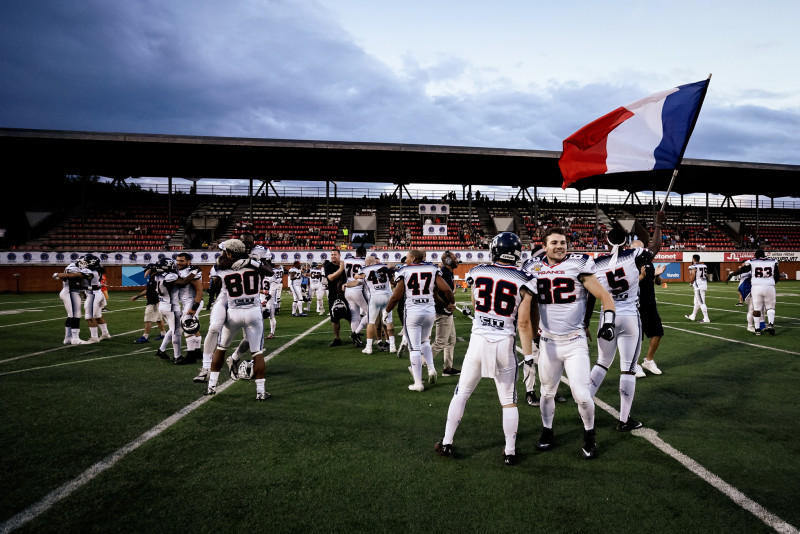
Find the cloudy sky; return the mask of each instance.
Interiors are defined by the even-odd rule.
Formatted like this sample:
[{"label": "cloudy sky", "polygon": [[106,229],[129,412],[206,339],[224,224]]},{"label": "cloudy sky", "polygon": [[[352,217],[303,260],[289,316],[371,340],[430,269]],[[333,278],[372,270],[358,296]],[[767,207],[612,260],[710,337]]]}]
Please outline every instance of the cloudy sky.
[{"label": "cloudy sky", "polygon": [[690,158],[800,164],[800,71],[799,2],[722,0],[624,0],[552,2],[513,0],[478,1],[275,0],[61,1],[27,0],[0,3],[0,127],[348,141],[411,143],[551,150],[561,150],[561,141],[580,127],[619,106],[666,88],[714,77],[686,155]]}]

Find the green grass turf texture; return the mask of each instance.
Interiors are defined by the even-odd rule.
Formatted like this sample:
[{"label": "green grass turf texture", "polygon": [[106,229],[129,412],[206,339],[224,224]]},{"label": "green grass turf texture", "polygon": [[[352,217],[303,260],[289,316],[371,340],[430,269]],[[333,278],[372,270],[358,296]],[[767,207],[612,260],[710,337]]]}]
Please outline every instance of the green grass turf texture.
[{"label": "green grass turf texture", "polygon": [[[327,322],[267,363],[268,402],[256,403],[254,382],[238,381],[17,531],[22,532],[232,532],[236,531],[291,532],[771,532],[767,525],[641,437],[615,431],[616,419],[598,407],[596,421],[599,457],[591,462],[581,459],[582,425],[566,384],[559,388],[569,401],[556,407],[554,450],[542,454],[533,447],[542,427],[539,410],[525,404],[520,372],[518,465],[506,468],[500,459],[503,442],[501,411],[492,380],[483,380],[469,402],[455,438],[455,458],[438,458],[432,447],[443,435],[447,410],[458,377],[442,377],[422,394],[409,391],[408,361],[384,352],[366,356],[348,342],[349,328],[342,324],[343,347],[328,348],[332,330]],[[206,385],[191,382],[200,366],[176,366],[155,357],[156,340],[142,346],[131,343],[141,334],[143,305],[130,302],[125,293],[112,293],[106,317],[115,338],[88,346],[62,346],[64,308],[55,294],[0,295],[0,329],[4,350],[0,358],[0,403],[3,413],[0,462],[5,496],[0,500],[0,523],[8,520],[202,396]],[[656,289],[666,334],[655,359],[665,374],[639,379],[632,414],[658,433],[659,437],[791,525],[800,526],[800,441],[797,437],[800,406],[796,399],[800,375],[800,282],[780,282],[775,335],[757,337],[745,330],[745,309],[736,307],[736,285],[709,284],[708,298],[712,324],[691,323],[683,317],[691,311],[692,292],[686,283]],[[289,296],[284,295],[276,339],[267,341],[267,354],[312,328],[326,317],[291,318]],[[618,410],[618,358],[597,396]],[[469,319],[457,313],[456,367],[461,363],[469,338]],[[458,302],[467,303],[468,293],[457,293]],[[82,337],[89,335],[82,320]]]}]

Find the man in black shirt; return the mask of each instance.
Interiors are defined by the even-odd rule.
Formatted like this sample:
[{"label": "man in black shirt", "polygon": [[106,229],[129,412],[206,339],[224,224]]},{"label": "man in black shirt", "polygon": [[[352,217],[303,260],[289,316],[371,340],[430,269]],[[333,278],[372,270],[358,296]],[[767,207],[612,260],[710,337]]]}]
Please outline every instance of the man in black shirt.
[{"label": "man in black shirt", "polygon": [[329,345],[331,347],[343,345],[340,336],[340,318],[335,315],[333,308],[335,302],[339,299],[344,300],[344,294],[343,285],[346,281],[346,276],[344,270],[344,263],[341,262],[339,250],[333,249],[331,252],[331,261],[324,261],[323,268],[324,273],[328,280],[328,304],[331,321],[335,338]]},{"label": "man in black shirt", "polygon": [[[646,359],[642,361],[641,368],[659,376],[663,372],[658,368],[653,358],[656,351],[664,334],[664,329],[657,308],[654,287],[663,283],[660,277],[667,265],[663,265],[656,269],[651,258],[640,265],[639,286],[640,290],[639,301],[639,310],[643,332],[650,340]],[[642,246],[635,241],[630,246]]]}]

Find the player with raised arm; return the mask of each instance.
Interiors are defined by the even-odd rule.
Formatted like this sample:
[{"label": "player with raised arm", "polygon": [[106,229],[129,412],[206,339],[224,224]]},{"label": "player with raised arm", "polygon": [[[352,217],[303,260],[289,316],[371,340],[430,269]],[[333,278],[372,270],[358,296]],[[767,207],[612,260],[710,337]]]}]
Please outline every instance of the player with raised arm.
[{"label": "player with raised arm", "polygon": [[764,250],[758,248],[753,259],[745,261],[743,266],[729,274],[728,279],[736,275],[750,273],[752,315],[755,324],[754,329],[756,335],[761,335],[760,323],[762,319],[762,310],[766,310],[766,325],[765,330],[771,335],[775,335],[774,325],[776,301],[776,283],[781,279],[777,260],[773,258],[767,258]]},{"label": "player with raised arm", "polygon": [[519,421],[516,386],[518,367],[515,342],[518,331],[525,360],[534,361],[533,325],[538,323],[538,312],[533,299],[536,289],[534,276],[517,268],[521,253],[522,244],[516,233],[504,232],[496,235],[489,248],[494,263],[478,265],[468,272],[467,280],[472,289],[473,318],[470,342],[462,367],[458,384],[449,406],[444,438],[435,445],[436,452],[443,456],[452,456],[454,435],[464,414],[467,401],[483,377],[494,379],[502,411],[502,424],[505,440],[502,459],[507,466],[515,464],[516,440]]},{"label": "player with raised arm", "polygon": [[[653,259],[660,249],[661,243],[661,227],[667,215],[661,211],[656,215],[655,230],[648,249],[643,247],[641,241],[633,242],[631,247],[620,251],[619,247],[626,241],[626,234],[620,230],[612,230],[608,235],[608,241],[613,247],[612,254],[603,256],[595,260],[596,277],[601,286],[612,296],[615,308],[615,335],[610,341],[599,336],[597,340],[598,352],[597,362],[591,370],[589,390],[593,398],[601,386],[618,349],[620,354],[620,373],[619,386],[620,400],[619,421],[616,427],[617,431],[629,431],[641,427],[643,424],[630,416],[636,385],[636,368],[641,349],[642,335],[642,327],[639,312],[639,273],[641,266]],[[588,324],[594,305],[594,296],[588,296],[587,317],[583,324]],[[601,315],[606,311],[601,307]],[[632,246],[636,242],[640,246]]]},{"label": "player with raised arm", "polygon": [[582,453],[587,460],[597,456],[595,433],[595,405],[589,389],[590,366],[588,342],[588,325],[584,323],[588,294],[592,294],[601,301],[604,310],[598,337],[611,341],[614,337],[615,319],[615,306],[611,295],[601,287],[596,278],[594,260],[587,254],[567,254],[566,231],[558,227],[548,228],[543,237],[545,256],[528,267],[528,272],[537,278],[537,297],[540,319],[539,325],[540,341],[539,369],[541,384],[540,408],[544,430],[536,445],[539,450],[545,451],[552,448],[554,438],[553,425],[555,406],[555,395],[562,373],[566,371],[573,398],[578,405],[578,410],[584,426],[584,442]]},{"label": "player with raised arm", "polygon": [[690,279],[690,284],[694,292],[694,305],[692,313],[684,317],[694,322],[699,309],[703,315],[703,323],[710,323],[706,302],[707,282],[707,278],[708,270],[706,265],[700,261],[699,253],[692,256],[692,263],[688,268]]},{"label": "player with raised arm", "polygon": [[437,379],[430,339],[435,317],[435,298],[442,298],[450,312],[455,308],[455,299],[452,291],[443,279],[439,268],[435,265],[424,261],[425,255],[421,250],[410,250],[405,264],[395,272],[396,283],[393,293],[386,307],[386,314],[390,313],[405,294],[404,330],[405,336],[408,340],[412,375],[415,383],[409,386],[409,390],[421,392],[425,389],[422,380],[422,358],[424,358],[428,368],[428,382],[432,385]]}]

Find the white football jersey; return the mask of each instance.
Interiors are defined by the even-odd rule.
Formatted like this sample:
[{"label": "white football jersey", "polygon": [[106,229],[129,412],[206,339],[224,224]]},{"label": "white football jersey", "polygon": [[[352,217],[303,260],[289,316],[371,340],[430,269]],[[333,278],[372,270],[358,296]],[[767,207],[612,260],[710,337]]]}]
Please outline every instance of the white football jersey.
[{"label": "white football jersey", "polygon": [[619,251],[613,270],[611,268],[612,255],[603,256],[595,260],[596,276],[602,287],[612,295],[615,303],[616,315],[638,315],[639,287],[639,269],[636,259],[643,255],[652,259],[652,252],[648,249],[637,247]]},{"label": "white football jersey", "polygon": [[[188,283],[184,286],[179,286],[179,298],[181,302],[185,304],[194,302],[196,294],[195,287],[190,283]],[[199,280],[202,284],[202,270],[197,266],[190,265],[178,272],[179,278],[186,278],[193,274],[195,280]]]},{"label": "white football jersey", "polygon": [[364,280],[370,295],[377,293],[384,293],[391,294],[392,292],[389,273],[387,264],[380,263],[366,266],[360,272],[365,275]]},{"label": "white football jersey", "polygon": [[527,271],[537,279],[537,299],[539,307],[541,329],[554,335],[566,335],[584,328],[583,323],[587,300],[587,291],[578,278],[583,274],[595,274],[595,262],[588,254],[568,254],[562,262],[552,265],[548,263],[546,257],[526,263]]},{"label": "white football jersey", "polygon": [[175,287],[172,283],[178,279],[178,274],[172,272],[170,273],[161,273],[155,275],[156,285],[156,292],[159,298],[159,302],[166,303],[177,302],[179,297],[179,288]]},{"label": "white football jersey", "polygon": [[217,271],[222,280],[222,288],[220,294],[221,297],[226,297],[227,303],[229,309],[240,309],[256,307],[260,307],[260,300],[259,295],[262,284],[262,275],[256,270],[249,266],[237,270],[231,269]]},{"label": "white football jersey", "polygon": [[404,281],[405,289],[405,310],[406,314],[412,313],[417,314],[435,314],[435,304],[433,295],[436,285],[436,276],[441,276],[441,271],[436,265],[426,262],[412,264],[405,264],[396,271],[395,278]]},{"label": "white football jersey", "polygon": [[291,267],[288,272],[289,274],[289,280],[291,285],[296,286],[300,286],[302,282],[302,272],[300,268],[295,267]]},{"label": "white football jersey", "polygon": [[273,274],[270,278],[271,283],[278,284],[281,288],[283,284],[283,276],[285,272],[284,267],[280,265],[275,265],[273,268]]},{"label": "white football jersey", "polygon": [[755,258],[745,262],[745,265],[750,265],[751,284],[754,286],[760,285],[769,286],[775,286],[775,281],[774,277],[777,270],[778,261],[772,258]]},{"label": "white football jersey", "polygon": [[475,305],[472,327],[471,331],[493,341],[498,341],[508,337],[516,336],[517,312],[523,297],[523,288],[535,296],[536,290],[536,281],[532,275],[512,265],[482,264],[473,268],[467,273],[466,280],[471,287]]},{"label": "white football jersey", "polygon": [[322,283],[322,279],[325,277],[322,268],[311,268],[309,272],[309,276],[312,285],[318,284]]},{"label": "white football jersey", "polygon": [[365,262],[365,258],[359,258],[355,257],[353,258],[349,258],[342,260],[344,264],[344,270],[347,280],[345,281],[349,282],[354,280],[354,276],[360,272],[364,267]]},{"label": "white football jersey", "polygon": [[702,263],[696,263],[698,264],[693,264],[688,267],[688,271],[695,271],[696,273],[694,282],[692,282],[692,287],[696,289],[707,290],[707,266]]},{"label": "white football jersey", "polygon": [[85,283],[87,275],[92,272],[87,269],[81,269],[74,263],[70,263],[63,272],[69,274],[80,273],[84,276],[80,278],[63,279],[63,288],[74,292],[77,291],[82,291],[85,287]]}]

